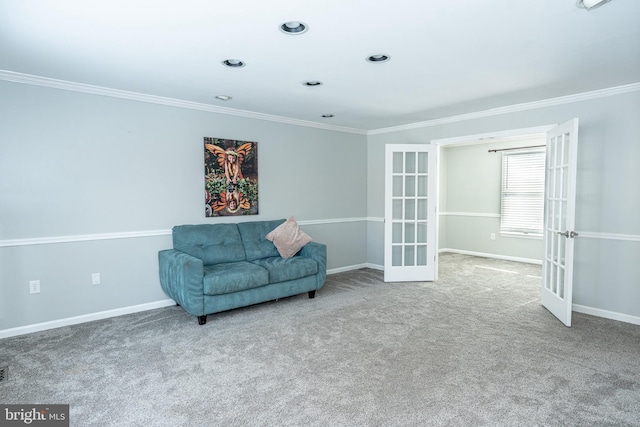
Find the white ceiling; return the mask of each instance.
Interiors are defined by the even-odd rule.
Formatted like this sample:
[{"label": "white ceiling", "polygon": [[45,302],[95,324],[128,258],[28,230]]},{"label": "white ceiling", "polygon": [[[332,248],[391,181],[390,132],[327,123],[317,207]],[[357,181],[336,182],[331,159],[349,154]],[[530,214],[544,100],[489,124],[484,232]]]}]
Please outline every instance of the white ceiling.
[{"label": "white ceiling", "polygon": [[[330,125],[365,130],[385,128],[640,82],[640,0],[614,0],[592,11],[576,8],[576,0],[193,0],[160,1],[152,0],[0,0],[0,70],[61,80]],[[307,33],[291,36],[277,30],[281,22],[299,20],[310,26]],[[231,58],[245,60],[246,66],[237,70],[222,66],[221,61]],[[389,62],[372,64],[365,61],[366,56],[383,53],[392,56]],[[308,88],[301,83],[308,80],[321,80],[322,86]],[[216,94],[234,97],[226,102],[215,99]],[[335,114],[331,119],[322,118],[322,114]]]}]

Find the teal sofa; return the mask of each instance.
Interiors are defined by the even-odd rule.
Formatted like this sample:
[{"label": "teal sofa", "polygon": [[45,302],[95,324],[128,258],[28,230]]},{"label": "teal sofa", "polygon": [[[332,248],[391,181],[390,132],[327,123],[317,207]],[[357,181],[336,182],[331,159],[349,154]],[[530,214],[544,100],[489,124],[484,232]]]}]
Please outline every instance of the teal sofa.
[{"label": "teal sofa", "polygon": [[264,237],[286,220],[280,220],[217,224],[183,225],[176,226],[172,228],[173,249],[162,250],[158,252],[160,281],[163,291],[187,312],[197,317],[200,325],[206,324],[207,315],[219,312],[308,292],[309,298],[314,298],[315,292],[323,286],[326,278],[326,245],[314,242],[307,243],[294,257],[283,259],[274,244]]}]

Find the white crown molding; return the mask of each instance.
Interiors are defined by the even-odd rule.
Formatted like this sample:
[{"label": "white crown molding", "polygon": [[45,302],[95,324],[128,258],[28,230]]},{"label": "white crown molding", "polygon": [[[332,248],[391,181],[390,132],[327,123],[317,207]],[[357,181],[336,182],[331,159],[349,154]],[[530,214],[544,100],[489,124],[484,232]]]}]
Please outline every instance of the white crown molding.
[{"label": "white crown molding", "polygon": [[626,85],[559,97],[538,101],[518,104],[453,116],[413,123],[405,125],[383,128],[368,131],[366,135],[375,135],[422,128],[463,121],[499,115],[530,110],[584,101],[638,91],[640,90],[640,82]]},{"label": "white crown molding", "polygon": [[367,135],[365,130],[347,127],[335,126],[309,121],[293,119],[285,117],[223,107],[171,98],[140,93],[50,78],[4,70],[0,70],[0,80],[63,90],[143,102],[168,106],[216,113],[287,124],[356,134]]},{"label": "white crown molding", "polygon": [[300,120],[279,116],[223,107],[171,98],[145,94],[44,77],[5,70],[0,70],[0,80],[97,95],[195,110],[288,124],[362,135],[374,135],[415,129],[480,118],[583,101],[632,92],[640,90],[640,82],[631,84],[538,101],[518,104],[443,118],[412,123],[398,126],[369,130],[329,125],[310,121]]}]

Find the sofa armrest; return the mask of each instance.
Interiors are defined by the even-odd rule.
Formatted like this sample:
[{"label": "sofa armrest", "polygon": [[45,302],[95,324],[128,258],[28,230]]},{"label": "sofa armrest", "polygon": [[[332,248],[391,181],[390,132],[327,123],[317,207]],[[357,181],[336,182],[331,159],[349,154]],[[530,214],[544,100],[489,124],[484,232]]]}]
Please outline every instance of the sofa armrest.
[{"label": "sofa armrest", "polygon": [[204,315],[204,291],[203,285],[204,269],[203,261],[186,253],[173,249],[159,251],[158,255],[160,280],[161,286],[165,293],[184,308],[187,312],[193,315],[198,316]]},{"label": "sofa armrest", "polygon": [[316,289],[320,289],[323,285],[326,279],[327,250],[326,245],[321,243],[311,241],[303,247],[299,253],[299,255],[305,257],[313,259],[318,263],[318,272],[316,275],[317,285]]}]

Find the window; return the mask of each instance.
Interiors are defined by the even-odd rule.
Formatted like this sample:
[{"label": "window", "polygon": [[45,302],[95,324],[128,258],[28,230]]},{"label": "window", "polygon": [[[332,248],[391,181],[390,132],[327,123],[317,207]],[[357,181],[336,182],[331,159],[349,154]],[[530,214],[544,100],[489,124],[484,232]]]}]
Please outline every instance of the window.
[{"label": "window", "polygon": [[510,153],[503,153],[502,162],[501,216],[500,227],[500,234],[517,235],[525,235],[542,237],[544,212],[545,168],[545,151],[522,151]]}]

